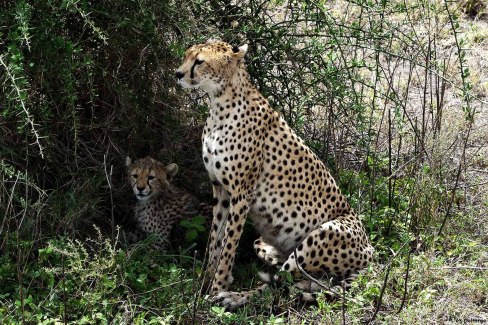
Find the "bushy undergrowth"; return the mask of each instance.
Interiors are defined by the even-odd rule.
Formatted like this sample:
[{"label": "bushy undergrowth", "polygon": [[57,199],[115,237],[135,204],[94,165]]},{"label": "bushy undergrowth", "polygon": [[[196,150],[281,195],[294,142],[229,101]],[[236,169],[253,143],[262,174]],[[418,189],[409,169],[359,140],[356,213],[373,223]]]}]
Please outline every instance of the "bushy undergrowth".
[{"label": "bushy undergrowth", "polygon": [[[16,250],[20,246],[10,242],[11,253],[2,255],[0,275],[3,284],[0,290],[0,317],[3,323],[36,323],[49,324],[67,321],[74,324],[113,323],[132,323],[141,324],[151,320],[156,323],[174,321],[183,322],[191,317],[193,298],[192,294],[198,289],[195,279],[197,275],[191,273],[202,268],[191,258],[184,259],[167,256],[147,251],[147,246],[141,245],[130,250],[124,250],[112,244],[110,240],[99,233],[98,237],[83,242],[66,238],[52,239],[42,248],[32,254],[30,263],[22,264],[16,258]],[[30,246],[30,242],[21,242],[21,245]],[[179,291],[185,295],[176,295]]]},{"label": "bushy undergrowth", "polygon": [[[169,324],[173,323],[230,324],[293,324],[318,322],[322,324],[363,323],[369,320],[383,288],[385,273],[389,273],[389,281],[386,287],[382,314],[378,317],[378,321],[422,324],[426,318],[434,322],[461,322],[483,320],[486,315],[483,311],[488,293],[488,283],[482,269],[464,269],[459,273],[451,269],[442,269],[448,259],[456,259],[458,263],[486,263],[488,258],[479,243],[460,236],[447,252],[433,256],[429,253],[416,253],[411,255],[408,262],[403,258],[392,258],[385,264],[374,263],[355,280],[342,299],[330,300],[323,294],[318,295],[316,304],[306,305],[299,301],[300,292],[293,288],[286,295],[283,287],[271,288],[261,296],[256,297],[251,304],[235,312],[230,312],[221,307],[209,304],[199,293],[200,285],[201,263],[190,256],[177,254],[171,255],[151,251],[146,243],[127,249],[112,244],[110,240],[100,234],[83,242],[64,238],[50,240],[45,246],[32,254],[29,263],[24,264],[16,258],[16,251],[33,243],[27,242],[11,243],[11,253],[0,256],[0,276],[2,283],[0,290],[0,316],[3,323],[23,323],[54,324],[62,323],[77,324],[111,323],[116,324]],[[246,263],[247,277],[253,278],[256,266]],[[400,311],[401,319],[394,316]]]},{"label": "bushy undergrowth", "polygon": [[[483,72],[471,71],[462,13],[478,7],[475,17],[483,17],[483,9],[471,1],[458,4],[440,1],[333,1],[261,0],[229,1],[84,0],[20,1],[8,2],[0,11],[0,260],[0,323],[172,323],[243,323],[362,322],[373,318],[390,323],[396,310],[406,323],[422,323],[415,310],[421,306],[420,316],[431,313],[434,320],[468,319],[459,310],[430,313],[439,307],[434,296],[447,300],[452,288],[469,291],[471,308],[486,304],[487,284],[482,275],[487,263],[484,221],[488,198],[467,172],[472,163],[483,170],[483,145],[472,140],[479,111],[483,109]],[[253,305],[233,314],[205,302],[198,292],[201,256],[189,242],[203,234],[199,220],[180,225],[188,242],[177,243],[171,255],[151,252],[149,244],[128,248],[117,241],[117,226],[130,218],[134,198],[126,186],[124,158],[150,155],[165,162],[176,162],[181,166],[177,181],[204,201],[210,198],[210,187],[200,159],[200,133],[208,108],[206,98],[199,93],[187,93],[177,88],[172,76],[187,46],[217,37],[237,45],[248,42],[250,49],[246,61],[253,80],[275,108],[328,166],[365,224],[376,249],[375,264],[359,277],[344,299],[331,302],[320,295],[316,306],[303,306],[294,295],[283,295],[279,288],[272,289]],[[257,266],[251,253],[252,230],[243,237],[236,271],[237,287],[253,285]],[[444,264],[465,266],[474,264],[475,268],[449,275]],[[471,39],[483,45],[485,32]]]}]

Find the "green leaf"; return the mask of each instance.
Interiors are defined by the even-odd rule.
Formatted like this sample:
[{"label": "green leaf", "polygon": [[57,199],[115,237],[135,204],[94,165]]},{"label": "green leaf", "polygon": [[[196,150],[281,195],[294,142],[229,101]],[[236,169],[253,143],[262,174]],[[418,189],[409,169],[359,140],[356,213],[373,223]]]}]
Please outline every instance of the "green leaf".
[{"label": "green leaf", "polygon": [[197,230],[193,228],[191,229],[190,229],[186,232],[185,237],[187,241],[193,241],[197,238],[198,234]]},{"label": "green leaf", "polygon": [[193,228],[193,225],[191,221],[184,219],[186,220],[182,220],[180,223],[180,226],[187,228]]},{"label": "green leaf", "polygon": [[206,219],[205,217],[201,215],[198,215],[192,218],[192,222],[195,224],[204,224]]}]

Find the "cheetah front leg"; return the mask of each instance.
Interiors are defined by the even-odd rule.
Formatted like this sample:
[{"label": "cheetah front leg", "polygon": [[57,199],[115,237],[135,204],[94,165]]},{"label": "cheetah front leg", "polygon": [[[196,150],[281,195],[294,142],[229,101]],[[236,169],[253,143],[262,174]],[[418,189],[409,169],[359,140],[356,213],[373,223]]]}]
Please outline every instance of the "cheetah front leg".
[{"label": "cheetah front leg", "polygon": [[226,190],[220,184],[214,184],[213,187],[214,203],[213,212],[213,216],[210,234],[210,240],[208,248],[208,262],[205,283],[205,287],[208,288],[213,281],[215,275],[215,271],[221,251],[222,244],[222,240],[224,236],[224,226],[228,216],[230,203],[230,198]]},{"label": "cheetah front leg", "polygon": [[230,283],[232,269],[234,261],[237,246],[239,242],[242,233],[246,218],[250,208],[247,200],[241,198],[244,196],[239,196],[231,202],[233,202],[230,208],[229,215],[225,227],[224,237],[222,243],[222,249],[216,271],[214,280],[211,287],[212,301],[218,303],[231,310],[246,304],[256,293],[261,292],[269,285],[264,284],[254,290],[239,292],[227,291]]},{"label": "cheetah front leg", "polygon": [[225,226],[224,235],[222,239],[221,246],[222,248],[217,262],[217,266],[211,289],[211,295],[216,295],[227,290],[229,286],[231,278],[231,274],[235,256],[237,246],[240,239],[248,212],[250,208],[246,195],[240,195],[232,198],[232,203],[229,210],[229,214]]},{"label": "cheetah front leg", "polygon": [[213,301],[216,302],[230,310],[233,310],[246,304],[257,294],[261,294],[269,285],[268,283],[265,283],[254,289],[247,291],[238,292],[230,291],[225,291],[218,294],[214,297]]}]

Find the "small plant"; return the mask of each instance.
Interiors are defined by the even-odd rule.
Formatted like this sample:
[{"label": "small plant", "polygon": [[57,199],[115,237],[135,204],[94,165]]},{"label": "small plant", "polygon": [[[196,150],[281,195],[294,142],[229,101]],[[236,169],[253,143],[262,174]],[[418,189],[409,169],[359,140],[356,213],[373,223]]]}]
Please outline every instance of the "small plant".
[{"label": "small plant", "polygon": [[190,219],[186,219],[181,221],[180,224],[181,227],[185,228],[185,240],[188,242],[194,242],[199,236],[207,231],[206,226],[206,218],[200,215],[196,216],[195,216]]},{"label": "small plant", "polygon": [[218,319],[222,321],[228,322],[232,322],[235,318],[235,316],[230,312],[226,311],[225,307],[213,306],[210,309],[211,313]]}]

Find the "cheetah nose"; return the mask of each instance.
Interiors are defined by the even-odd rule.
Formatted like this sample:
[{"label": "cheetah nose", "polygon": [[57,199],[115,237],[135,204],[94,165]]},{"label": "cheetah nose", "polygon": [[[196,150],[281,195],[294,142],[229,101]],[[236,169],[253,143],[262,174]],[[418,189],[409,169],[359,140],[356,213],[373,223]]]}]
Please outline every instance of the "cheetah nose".
[{"label": "cheetah nose", "polygon": [[140,192],[142,192],[145,188],[146,187],[141,187],[137,186],[137,190]]},{"label": "cheetah nose", "polygon": [[178,80],[184,77],[185,73],[184,73],[177,71],[176,70],[175,76]]}]

